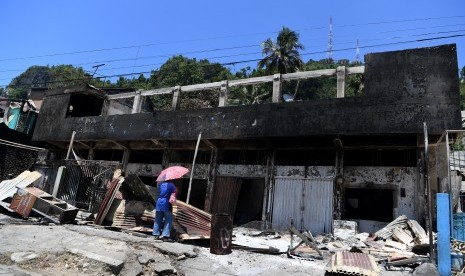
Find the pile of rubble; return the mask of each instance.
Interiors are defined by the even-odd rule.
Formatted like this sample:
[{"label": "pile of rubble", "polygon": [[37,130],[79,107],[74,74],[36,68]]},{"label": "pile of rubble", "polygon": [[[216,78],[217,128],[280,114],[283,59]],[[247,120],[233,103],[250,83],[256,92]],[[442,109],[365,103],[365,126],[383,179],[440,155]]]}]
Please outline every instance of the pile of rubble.
[{"label": "pile of rubble", "polygon": [[[281,233],[273,231],[263,225],[246,225],[234,228],[231,243],[233,248],[269,254],[287,254],[288,258],[318,259],[322,260],[326,257],[333,259],[327,271],[328,275],[350,274],[355,275],[379,275],[378,265],[381,264],[387,271],[396,267],[413,268],[429,260],[430,246],[429,237],[419,223],[402,215],[375,233],[358,233],[357,222],[334,220],[334,235],[329,234],[314,236],[307,230],[298,230],[291,224],[289,232]],[[85,212],[31,185],[42,176],[36,172],[25,171],[14,179],[2,181],[0,185],[0,205],[19,214],[25,218],[33,211],[56,223],[74,223],[77,218],[79,224],[87,224],[102,225],[105,220],[112,227],[127,231],[145,232],[150,235],[154,216],[154,192],[138,179],[125,178],[115,172],[113,179],[108,183],[105,195],[97,213]],[[178,240],[203,239],[210,239],[212,215],[180,201],[173,210],[174,218],[174,227],[178,235]]]},{"label": "pile of rubble", "polygon": [[[345,264],[346,263],[336,260],[338,257],[347,259],[354,258],[361,258],[360,255],[343,256],[338,252],[348,252],[362,254],[370,262],[374,261],[384,266],[385,270],[390,270],[396,267],[407,268],[414,268],[423,263],[429,261],[429,253],[430,251],[429,238],[424,229],[414,220],[410,220],[406,216],[402,215],[383,228],[374,233],[357,233],[355,222],[347,221],[335,221],[334,236],[320,236],[316,238],[320,249],[326,249],[332,252],[336,252],[333,256],[333,265],[328,271],[332,272],[341,270],[341,262],[347,271],[357,266]],[[366,273],[360,275],[371,275]],[[368,270],[368,267],[363,268]],[[371,270],[376,272],[376,269]]]}]

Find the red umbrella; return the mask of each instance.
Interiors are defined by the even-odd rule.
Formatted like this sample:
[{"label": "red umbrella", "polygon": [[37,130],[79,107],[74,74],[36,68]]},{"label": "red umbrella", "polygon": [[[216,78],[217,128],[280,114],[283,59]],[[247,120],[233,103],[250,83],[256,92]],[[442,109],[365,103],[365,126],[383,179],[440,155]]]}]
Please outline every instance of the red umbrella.
[{"label": "red umbrella", "polygon": [[189,172],[189,169],[186,168],[181,166],[171,166],[162,171],[156,180],[158,182],[175,179],[181,178],[181,177]]}]

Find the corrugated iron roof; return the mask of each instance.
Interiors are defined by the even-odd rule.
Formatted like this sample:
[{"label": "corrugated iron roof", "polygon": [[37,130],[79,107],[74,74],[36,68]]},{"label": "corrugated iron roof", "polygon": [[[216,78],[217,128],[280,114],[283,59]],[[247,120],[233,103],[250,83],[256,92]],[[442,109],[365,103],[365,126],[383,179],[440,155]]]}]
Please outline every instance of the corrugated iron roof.
[{"label": "corrugated iron roof", "polygon": [[380,271],[376,262],[373,256],[363,253],[359,253],[344,251],[342,252],[336,252],[332,257],[332,267],[327,272],[328,275],[348,275],[371,276],[378,276]]},{"label": "corrugated iron roof", "polygon": [[211,222],[211,214],[197,208],[181,201],[177,199],[177,204],[173,206],[173,225],[176,230],[180,235],[181,239],[202,238],[210,238]]},{"label": "corrugated iron roof", "polygon": [[43,175],[36,171],[31,172],[27,170],[18,175],[16,178],[9,180],[5,180],[1,182],[0,183],[0,201],[2,201],[6,199],[7,198],[11,197],[16,193],[17,189],[17,187],[21,188],[25,188],[30,185],[35,181],[39,179],[39,178]]}]

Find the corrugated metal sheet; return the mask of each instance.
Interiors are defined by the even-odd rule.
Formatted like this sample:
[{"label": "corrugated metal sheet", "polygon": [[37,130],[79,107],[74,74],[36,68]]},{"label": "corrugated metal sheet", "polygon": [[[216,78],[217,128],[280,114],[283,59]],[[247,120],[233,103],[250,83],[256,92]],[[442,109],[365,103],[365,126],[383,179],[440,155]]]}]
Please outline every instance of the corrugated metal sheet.
[{"label": "corrugated metal sheet", "polygon": [[374,276],[379,275],[379,269],[376,261],[373,256],[367,254],[361,253],[356,253],[344,251],[345,252],[336,252],[332,257],[332,267],[327,272],[328,275],[349,275],[370,276]]},{"label": "corrugated metal sheet", "polygon": [[305,179],[287,178],[275,178],[273,208],[273,214],[272,223],[274,228],[280,230],[288,229],[290,225],[290,220],[293,219],[294,225],[298,228],[304,228],[308,229],[313,233],[328,233],[332,232],[333,216],[333,178],[310,178]]},{"label": "corrugated metal sheet", "polygon": [[179,200],[177,200],[177,204],[173,206],[173,226],[180,235],[180,239],[203,238],[209,238],[211,229],[211,221],[212,215],[191,205],[190,205]]},{"label": "corrugated metal sheet", "polygon": [[92,160],[63,160],[67,170],[63,182],[60,186],[58,192],[57,197],[73,205],[91,212],[96,212],[101,204],[105,190],[104,185],[113,179],[112,178],[114,171],[120,167],[120,163],[112,161]]},{"label": "corrugated metal sheet", "polygon": [[42,175],[39,172],[35,171],[31,172],[26,170],[19,175],[15,178],[10,180],[5,180],[0,183],[0,201],[2,201],[7,198],[12,196],[16,193],[17,189],[16,187],[23,188],[24,188],[30,185],[35,181],[39,179]]},{"label": "corrugated metal sheet", "polygon": [[124,180],[123,176],[120,178],[116,178],[112,180],[103,200],[96,217],[94,221],[94,224],[101,225],[106,216],[109,209],[121,185]]},{"label": "corrugated metal sheet", "polygon": [[241,186],[241,180],[237,178],[231,177],[217,177],[216,179],[215,190],[213,198],[213,205],[211,211],[212,214],[228,214],[234,216],[238,198]]}]

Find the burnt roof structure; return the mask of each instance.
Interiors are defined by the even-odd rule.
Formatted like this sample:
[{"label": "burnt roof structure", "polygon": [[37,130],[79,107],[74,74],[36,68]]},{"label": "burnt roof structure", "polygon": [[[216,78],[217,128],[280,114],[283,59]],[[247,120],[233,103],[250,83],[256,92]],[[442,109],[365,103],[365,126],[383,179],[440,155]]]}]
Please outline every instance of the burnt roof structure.
[{"label": "burnt roof structure", "polygon": [[[223,141],[237,140],[331,136],[344,135],[380,135],[417,134],[423,132],[423,122],[427,122],[430,134],[441,134],[445,129],[461,129],[456,48],[454,44],[442,46],[371,54],[365,55],[365,94],[360,97],[327,99],[301,102],[282,102],[258,105],[230,106],[189,110],[179,110],[147,113],[125,114],[102,116],[105,101],[104,92],[89,86],[47,92],[33,137],[33,141],[46,141],[58,144],[69,141],[72,131],[77,131],[76,139],[84,141],[97,141],[102,139],[123,142],[147,140],[170,141],[189,140],[194,142],[201,131],[203,139]],[[70,104],[75,115],[70,114]]]},{"label": "burnt roof structure", "polygon": [[[73,148],[87,155],[87,159],[97,162],[101,160],[116,161],[128,174],[137,175],[146,184],[154,186],[156,177],[165,166],[184,165],[193,172],[192,179],[181,179],[178,185],[180,200],[191,200],[190,204],[211,213],[230,213],[237,224],[260,220],[280,229],[288,229],[291,218],[299,229],[304,227],[316,233],[332,231],[333,219],[351,219],[359,221],[360,231],[371,232],[382,223],[388,222],[402,214],[422,222],[425,211],[425,188],[421,167],[425,159],[423,153],[423,128],[426,121],[432,144],[445,130],[461,128],[460,100],[456,45],[444,45],[435,47],[369,54],[365,56],[364,66],[312,71],[142,91],[129,91],[110,95],[89,85],[49,91],[44,99],[33,137],[33,141],[45,143],[63,156],[75,131]],[[297,102],[282,102],[282,82],[335,75],[337,79],[337,98]],[[265,83],[272,83],[272,103],[226,107],[229,88]],[[204,89],[219,91],[219,107],[185,110],[179,109],[181,96],[194,92],[203,93]],[[364,73],[364,92],[362,96],[343,98],[345,75]],[[146,112],[142,108],[144,100],[153,95],[167,95],[172,97],[172,111]],[[192,158],[200,132],[201,138],[195,169]],[[431,173],[432,190],[438,191],[437,178]],[[82,166],[78,162],[74,167],[80,170]],[[188,197],[192,182],[192,195]]]}]

